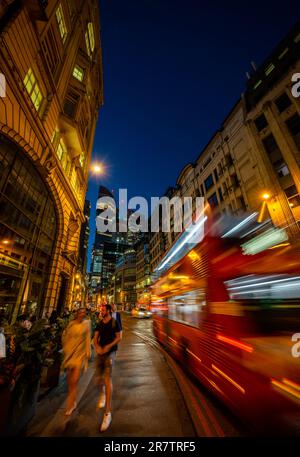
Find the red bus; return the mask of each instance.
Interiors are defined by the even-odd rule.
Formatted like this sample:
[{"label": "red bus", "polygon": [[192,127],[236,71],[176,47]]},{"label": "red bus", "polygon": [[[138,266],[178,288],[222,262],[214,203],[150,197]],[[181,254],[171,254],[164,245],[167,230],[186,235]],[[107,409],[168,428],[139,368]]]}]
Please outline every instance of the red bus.
[{"label": "red bus", "polygon": [[[156,338],[187,370],[237,414],[243,421],[256,431],[292,433],[298,428],[299,434],[300,412],[300,344],[298,353],[295,346],[300,330],[300,252],[299,243],[291,244],[287,239],[283,242],[273,236],[276,230],[270,230],[249,240],[207,235],[172,266],[161,270],[160,276],[152,286],[152,292],[165,310],[154,314],[153,328]],[[169,265],[165,259],[162,265]]]}]

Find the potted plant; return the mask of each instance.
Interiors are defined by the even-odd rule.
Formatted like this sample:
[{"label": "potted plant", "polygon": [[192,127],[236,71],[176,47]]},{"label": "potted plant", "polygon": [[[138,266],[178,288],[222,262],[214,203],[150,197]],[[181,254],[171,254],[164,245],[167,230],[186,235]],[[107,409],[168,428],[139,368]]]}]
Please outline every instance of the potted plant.
[{"label": "potted plant", "polygon": [[8,324],[4,325],[7,344],[7,351],[6,358],[0,360],[0,402],[5,408],[1,407],[0,418],[0,435],[16,435],[21,432],[35,413],[41,374],[45,358],[45,351],[49,343],[49,337],[45,328],[45,324],[44,320],[36,321],[33,325],[25,319],[22,323],[18,322],[10,327]]},{"label": "potted plant", "polygon": [[62,339],[61,339],[63,331],[68,324],[69,320],[68,318],[58,318],[55,324],[47,326],[45,330],[48,338],[48,343],[45,349],[43,367],[41,379],[41,387],[47,391],[52,388],[58,386],[62,359]]}]

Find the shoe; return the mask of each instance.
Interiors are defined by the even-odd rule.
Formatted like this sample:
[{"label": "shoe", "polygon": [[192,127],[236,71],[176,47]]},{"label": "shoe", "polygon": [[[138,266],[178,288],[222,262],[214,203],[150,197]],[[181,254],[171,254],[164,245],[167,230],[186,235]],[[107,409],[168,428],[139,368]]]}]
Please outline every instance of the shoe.
[{"label": "shoe", "polygon": [[73,407],[72,407],[68,410],[65,412],[65,416],[70,416],[76,408],[77,407],[77,403],[75,402],[74,401]]},{"label": "shoe", "polygon": [[104,416],[100,429],[101,432],[106,431],[109,427],[111,423],[112,419],[112,416],[110,412],[105,414],[104,415]]},{"label": "shoe", "polygon": [[106,396],[104,392],[101,392],[100,397],[98,403],[98,405],[97,405],[99,409],[103,408],[105,406],[106,400]]}]

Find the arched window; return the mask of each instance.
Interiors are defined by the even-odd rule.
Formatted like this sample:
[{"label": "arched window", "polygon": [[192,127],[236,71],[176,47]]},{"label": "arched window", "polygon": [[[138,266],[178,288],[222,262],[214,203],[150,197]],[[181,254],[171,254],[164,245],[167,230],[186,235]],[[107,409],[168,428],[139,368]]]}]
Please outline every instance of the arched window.
[{"label": "arched window", "polygon": [[7,320],[14,320],[19,312],[37,313],[43,306],[43,300],[49,277],[50,265],[57,232],[57,221],[54,203],[47,186],[33,164],[20,148],[0,134],[0,312]]}]

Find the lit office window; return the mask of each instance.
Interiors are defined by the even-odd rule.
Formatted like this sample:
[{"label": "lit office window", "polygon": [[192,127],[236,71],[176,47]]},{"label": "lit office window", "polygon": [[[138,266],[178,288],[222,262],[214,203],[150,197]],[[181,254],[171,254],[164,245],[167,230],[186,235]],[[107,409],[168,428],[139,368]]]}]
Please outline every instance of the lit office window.
[{"label": "lit office window", "polygon": [[90,44],[91,51],[93,52],[95,47],[95,43],[94,34],[93,24],[90,22],[88,25],[88,32]]},{"label": "lit office window", "polygon": [[87,32],[86,30],[85,36],[86,46],[88,55],[91,57],[95,47],[94,31],[92,22],[90,22],[89,24],[88,22]]},{"label": "lit office window", "polygon": [[81,154],[79,160],[82,168],[84,165],[85,159],[84,154]]},{"label": "lit office window", "polygon": [[43,97],[37,82],[34,74],[31,68],[30,68],[27,73],[24,79],[24,84],[29,95],[37,111],[39,111],[40,106],[42,102]]},{"label": "lit office window", "polygon": [[66,25],[63,11],[62,6],[60,3],[56,11],[56,16],[60,34],[63,42],[65,42],[67,35],[67,29]]},{"label": "lit office window", "polygon": [[81,82],[83,81],[84,75],[84,69],[78,65],[75,65],[73,72],[73,77],[74,77]]}]

